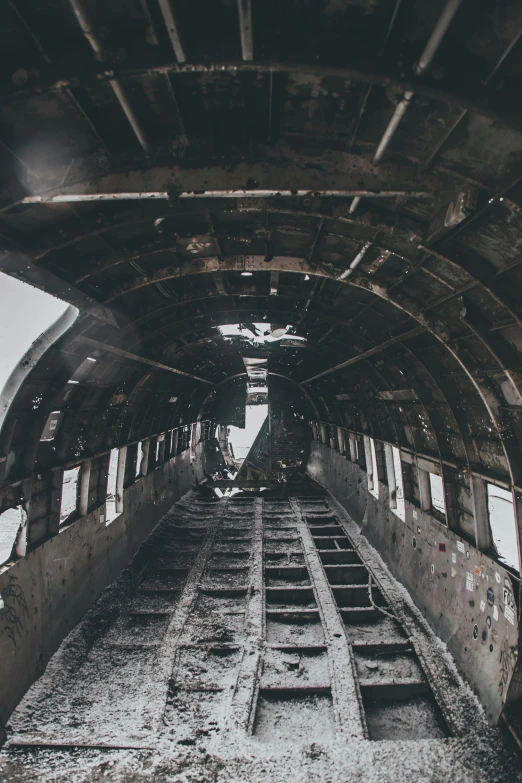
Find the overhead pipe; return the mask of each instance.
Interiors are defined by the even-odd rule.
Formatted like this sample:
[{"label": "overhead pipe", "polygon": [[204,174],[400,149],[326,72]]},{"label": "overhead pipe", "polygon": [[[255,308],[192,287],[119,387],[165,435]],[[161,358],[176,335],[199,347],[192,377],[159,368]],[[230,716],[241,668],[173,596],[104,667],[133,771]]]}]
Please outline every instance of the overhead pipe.
[{"label": "overhead pipe", "polygon": [[360,263],[368,250],[372,246],[371,242],[367,241],[363,246],[359,252],[352,261],[347,269],[339,276],[338,280],[344,280],[349,277]]},{"label": "overhead pipe", "polygon": [[414,68],[414,71],[417,76],[421,76],[429,66],[441,43],[458,9],[461,4],[462,0],[448,0],[433,30],[422,54]]},{"label": "overhead pipe", "polygon": [[[91,22],[87,12],[83,5],[83,0],[68,0],[85,37],[92,49],[97,59],[101,62],[106,62],[108,58],[103,43]],[[108,82],[111,87],[135,134],[140,144],[147,155],[151,155],[151,148],[140,122],[127,96],[126,91],[120,80],[116,78],[111,78]]]},{"label": "overhead pipe", "polygon": [[[421,56],[413,69],[417,76],[423,75],[433,59],[460,5],[463,0],[448,0],[433,30]],[[408,109],[415,93],[406,89],[401,100],[397,105],[394,112],[377,148],[372,160],[372,165],[378,165],[381,161],[393,138],[397,129]],[[362,198],[357,196],[352,202],[349,209],[349,213],[354,214]]]},{"label": "overhead pipe", "polygon": [[159,7],[164,20],[174,53],[178,62],[182,63],[186,62],[186,55],[180,38],[171,4],[171,0],[158,0]]}]

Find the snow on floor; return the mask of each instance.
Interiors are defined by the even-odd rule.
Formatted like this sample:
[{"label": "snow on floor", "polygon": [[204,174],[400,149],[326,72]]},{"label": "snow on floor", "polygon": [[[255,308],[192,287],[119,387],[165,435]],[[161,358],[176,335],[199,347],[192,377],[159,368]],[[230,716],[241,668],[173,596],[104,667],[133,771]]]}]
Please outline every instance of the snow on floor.
[{"label": "snow on floor", "polygon": [[[192,492],[170,510],[118,582],[106,590],[54,656],[44,675],[28,692],[8,725],[8,743],[0,753],[0,778],[7,783],[93,783],[110,780],[119,783],[236,783],[253,782],[282,783],[512,783],[522,780],[522,762],[504,744],[499,732],[488,727],[476,698],[463,683],[445,646],[436,639],[402,585],[398,584],[343,509],[328,501],[415,643],[453,736],[433,730],[433,720],[424,726],[431,739],[403,739],[413,724],[422,737],[423,721],[431,718],[419,699],[414,698],[403,708],[383,716],[378,705],[367,712],[368,723],[373,722],[374,740],[338,738],[330,698],[324,687],[329,681],[325,653],[318,649],[299,654],[252,647],[248,613],[256,598],[248,586],[248,569],[255,560],[256,513],[254,504],[209,502]],[[252,733],[248,735],[229,731],[235,708],[258,652],[265,663]],[[290,701],[269,687],[283,682],[313,684],[320,690],[300,694]],[[273,530],[278,521],[291,531],[291,510],[268,511],[266,523]],[[417,675],[417,663],[401,661],[401,676]],[[384,618],[378,626],[387,637],[394,622]],[[390,737],[390,721],[399,739],[379,741],[379,731]],[[302,569],[303,562],[294,552],[287,562]],[[363,655],[356,664],[366,670]],[[272,556],[280,557],[278,541]],[[231,573],[221,573],[224,562]]]}]

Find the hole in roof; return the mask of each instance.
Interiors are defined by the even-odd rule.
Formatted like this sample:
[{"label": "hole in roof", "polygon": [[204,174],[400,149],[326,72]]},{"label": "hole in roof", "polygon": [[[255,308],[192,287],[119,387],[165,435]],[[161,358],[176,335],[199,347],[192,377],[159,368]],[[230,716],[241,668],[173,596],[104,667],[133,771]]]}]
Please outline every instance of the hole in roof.
[{"label": "hole in roof", "polygon": [[34,341],[54,323],[65,312],[69,304],[28,284],[0,272],[0,307],[2,311],[2,324],[0,328],[0,391],[2,390],[19,361],[29,349]]},{"label": "hole in roof", "polygon": [[229,426],[229,445],[231,445],[236,463],[242,463],[247,456],[258,434],[268,415],[268,405],[246,405],[245,428],[240,428],[233,426]]},{"label": "hole in roof", "polygon": [[[288,335],[288,331],[293,327],[286,325],[272,324],[270,325],[260,322],[254,323],[228,324],[218,326],[219,333],[227,338],[241,337],[255,343],[277,342]],[[305,339],[303,338],[297,338],[292,335],[292,339]]]}]

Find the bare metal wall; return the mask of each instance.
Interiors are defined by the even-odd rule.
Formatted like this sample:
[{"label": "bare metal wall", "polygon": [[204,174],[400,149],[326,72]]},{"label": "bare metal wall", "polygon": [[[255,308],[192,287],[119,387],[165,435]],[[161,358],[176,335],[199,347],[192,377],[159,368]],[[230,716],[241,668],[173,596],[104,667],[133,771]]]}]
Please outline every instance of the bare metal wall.
[{"label": "bare metal wall", "polygon": [[215,460],[214,440],[197,444],[195,459],[191,460],[190,449],[186,450],[135,482],[124,491],[124,512],[107,526],[100,522],[100,515],[105,514],[105,504],[99,507],[35,549],[0,575],[0,592],[5,603],[0,630],[0,694],[0,732],[14,709],[31,684],[42,674],[50,658],[65,637],[80,620],[105,587],[117,578],[162,516],[181,496],[191,489],[195,478],[204,478],[204,466],[211,460]]},{"label": "bare metal wall", "polygon": [[406,522],[402,521],[388,506],[388,486],[379,483],[379,501],[366,488],[366,472],[335,450],[313,440],[307,469],[310,475],[328,489],[361,527],[363,533],[377,549],[395,577],[403,583],[437,635],[446,643],[459,668],[479,697],[491,723],[496,723],[500,716],[517,662],[518,624],[516,614],[512,625],[504,615],[505,589],[513,594],[513,585],[506,570],[435,519],[406,500]]}]

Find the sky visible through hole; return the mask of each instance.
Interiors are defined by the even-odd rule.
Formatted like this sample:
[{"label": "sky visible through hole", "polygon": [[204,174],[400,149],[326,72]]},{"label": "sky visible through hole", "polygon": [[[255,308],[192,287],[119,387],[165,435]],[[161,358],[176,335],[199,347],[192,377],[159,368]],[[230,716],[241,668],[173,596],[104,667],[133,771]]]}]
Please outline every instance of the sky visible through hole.
[{"label": "sky visible through hole", "polygon": [[19,361],[36,339],[64,313],[68,306],[65,302],[27,284],[0,272],[0,310],[2,314],[0,326],[0,391],[2,390],[11,373]]},{"label": "sky visible through hole", "polygon": [[[290,337],[294,341],[301,341],[306,342],[306,338],[295,335],[284,334],[276,338],[270,334],[270,324],[266,322],[257,322],[246,324],[229,324],[218,326],[219,332],[225,337],[233,337],[242,336],[250,340],[254,343],[262,344],[268,342],[278,342],[285,337]],[[292,326],[287,326],[287,330],[291,330]]]},{"label": "sky visible through hole", "polygon": [[223,336],[228,337],[243,336],[251,340],[256,343],[273,342],[279,339],[264,333],[269,332],[269,324],[265,322],[248,324],[250,327],[254,327],[254,330],[250,329],[238,324],[230,324],[218,326],[218,329]]},{"label": "sky visible through hole", "polygon": [[520,572],[520,567],[515,517],[512,492],[487,482],[488,508],[492,537],[501,561]]},{"label": "sky visible through hole", "polygon": [[256,437],[268,414],[268,405],[246,405],[246,420],[244,429],[233,426],[229,427],[229,441],[232,445],[234,455],[237,460],[243,460],[247,455]]}]

